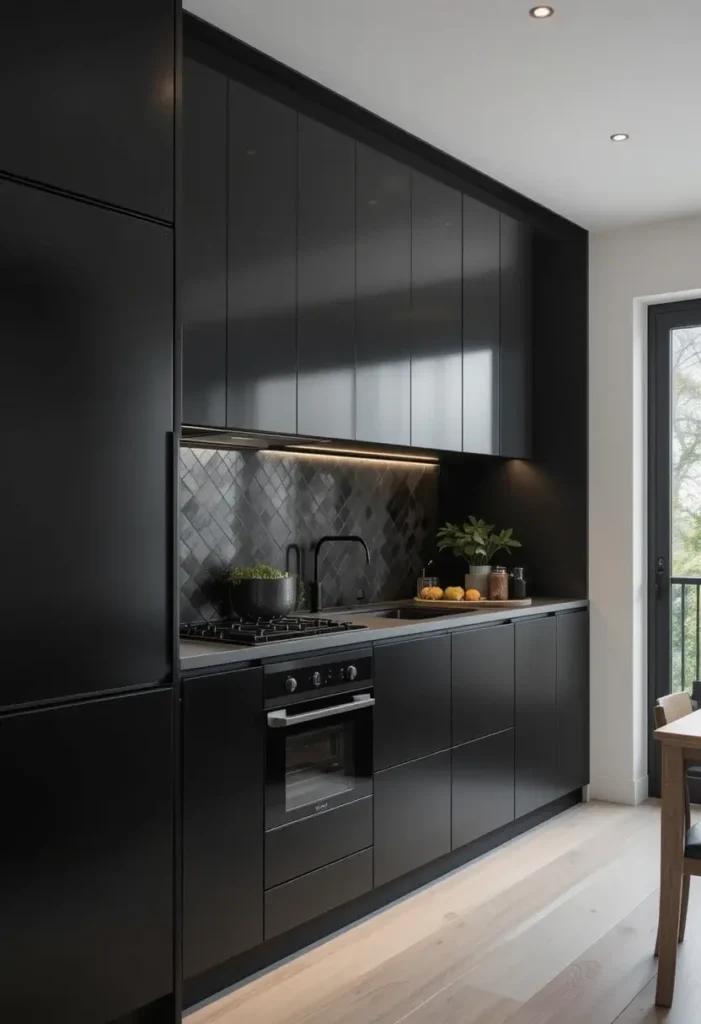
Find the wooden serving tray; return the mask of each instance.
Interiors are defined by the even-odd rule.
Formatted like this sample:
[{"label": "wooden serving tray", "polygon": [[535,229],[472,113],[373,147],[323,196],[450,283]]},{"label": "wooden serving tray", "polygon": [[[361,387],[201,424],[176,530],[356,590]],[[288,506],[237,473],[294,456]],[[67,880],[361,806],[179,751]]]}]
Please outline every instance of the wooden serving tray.
[{"label": "wooden serving tray", "polygon": [[437,600],[423,599],[415,596],[414,602],[423,606],[443,607],[454,609],[467,608],[465,609],[482,608],[515,608],[528,607],[532,605],[532,598],[517,599],[501,601],[489,600],[468,601],[462,600],[457,601],[443,599]]}]

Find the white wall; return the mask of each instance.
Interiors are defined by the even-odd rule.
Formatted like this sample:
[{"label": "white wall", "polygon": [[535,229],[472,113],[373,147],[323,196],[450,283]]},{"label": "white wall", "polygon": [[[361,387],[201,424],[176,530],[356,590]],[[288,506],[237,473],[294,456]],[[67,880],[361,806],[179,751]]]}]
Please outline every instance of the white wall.
[{"label": "white wall", "polygon": [[672,301],[701,295],[701,215],[629,228],[594,233],[590,236],[589,525],[591,624],[591,796],[631,804],[647,795],[647,707],[646,402],[647,306],[652,302]]}]

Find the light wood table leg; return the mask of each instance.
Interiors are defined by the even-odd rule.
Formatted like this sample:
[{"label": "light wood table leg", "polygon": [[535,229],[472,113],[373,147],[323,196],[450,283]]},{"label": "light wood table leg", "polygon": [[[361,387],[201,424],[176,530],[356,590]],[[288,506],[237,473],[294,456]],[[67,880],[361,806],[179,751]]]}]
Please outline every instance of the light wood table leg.
[{"label": "light wood table leg", "polygon": [[685,830],[684,762],[682,748],[663,743],[662,754],[661,868],[659,926],[659,959],[656,994],[656,1005],[670,1007],[673,996],[679,935]]}]

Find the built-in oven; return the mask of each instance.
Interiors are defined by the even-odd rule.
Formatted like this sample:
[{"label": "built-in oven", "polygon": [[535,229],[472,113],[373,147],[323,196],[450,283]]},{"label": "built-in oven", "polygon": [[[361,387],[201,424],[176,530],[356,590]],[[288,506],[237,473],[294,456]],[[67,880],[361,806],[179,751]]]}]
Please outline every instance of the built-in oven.
[{"label": "built-in oven", "polygon": [[265,807],[265,939],[270,939],[371,890],[373,882],[373,661],[371,648],[359,648],[333,655],[265,664],[266,768]]}]

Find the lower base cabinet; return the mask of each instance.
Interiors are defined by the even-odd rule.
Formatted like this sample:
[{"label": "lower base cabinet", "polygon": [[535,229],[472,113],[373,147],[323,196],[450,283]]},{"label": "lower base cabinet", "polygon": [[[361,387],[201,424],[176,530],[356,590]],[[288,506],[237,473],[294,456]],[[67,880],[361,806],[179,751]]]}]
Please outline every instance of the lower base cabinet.
[{"label": "lower base cabinet", "polygon": [[461,745],[452,750],[452,848],[457,849],[513,821],[514,817],[514,730],[511,729]]},{"label": "lower base cabinet", "polygon": [[451,750],[446,750],[378,773],[374,775],[374,883],[377,887],[449,853],[451,848]]}]

